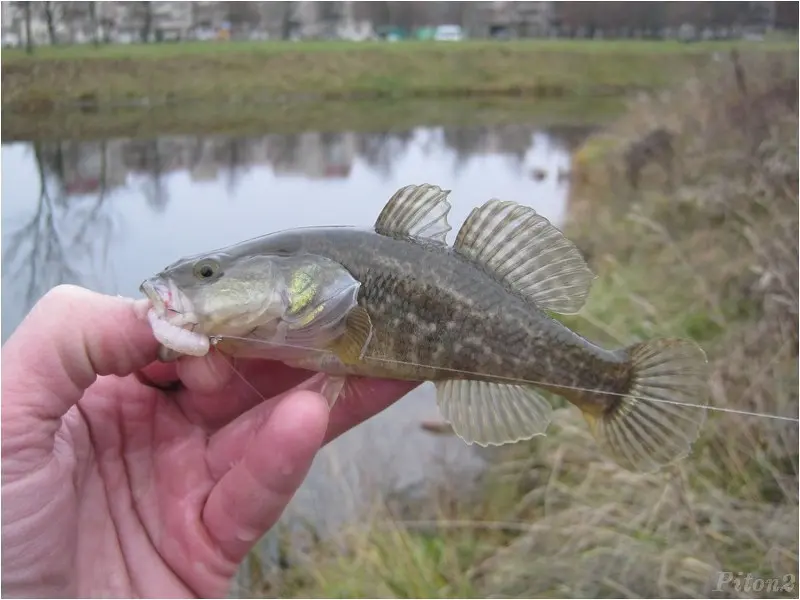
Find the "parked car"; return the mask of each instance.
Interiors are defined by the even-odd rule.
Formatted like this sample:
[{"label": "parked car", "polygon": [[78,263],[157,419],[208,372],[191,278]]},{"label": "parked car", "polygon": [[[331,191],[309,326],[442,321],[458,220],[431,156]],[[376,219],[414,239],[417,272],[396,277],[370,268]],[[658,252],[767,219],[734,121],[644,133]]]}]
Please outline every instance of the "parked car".
[{"label": "parked car", "polygon": [[457,25],[442,25],[437,27],[433,38],[438,41],[459,41],[463,39],[463,31],[461,27]]}]

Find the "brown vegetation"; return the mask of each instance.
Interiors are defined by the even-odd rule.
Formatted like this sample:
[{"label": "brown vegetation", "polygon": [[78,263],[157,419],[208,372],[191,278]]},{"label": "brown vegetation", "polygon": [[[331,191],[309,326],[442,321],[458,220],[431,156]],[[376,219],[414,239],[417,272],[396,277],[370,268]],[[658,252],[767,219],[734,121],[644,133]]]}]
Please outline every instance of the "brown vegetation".
[{"label": "brown vegetation", "polygon": [[[366,43],[321,42],[292,44],[263,42],[152,44],[138,46],[68,47],[39,48],[35,57],[5,50],[2,63],[2,111],[40,116],[49,112],[80,107],[87,110],[121,107],[179,106],[194,102],[242,105],[291,100],[330,100],[520,96],[535,98],[616,95],[629,90],[662,88],[707,63],[718,46],[687,46],[677,43],[544,41],[443,43],[430,42]],[[797,50],[794,44],[762,45],[757,48],[764,51]]]},{"label": "brown vegetation", "polygon": [[[569,235],[591,250],[593,267],[600,276],[585,308],[570,324],[609,346],[664,335],[690,336],[706,348],[712,365],[711,406],[754,413],[712,412],[692,456],[663,472],[647,476],[624,471],[600,455],[577,411],[568,407],[559,409],[547,437],[506,449],[473,496],[447,482],[420,501],[405,501],[375,512],[332,541],[314,543],[311,550],[286,552],[283,568],[256,560],[248,563],[252,594],[306,597],[722,597],[797,597],[798,549],[798,161],[797,64],[762,60],[740,62],[747,92],[742,91],[733,63],[729,59],[672,91],[636,101],[618,123],[589,141],[576,156],[577,177]],[[631,142],[660,126],[675,132],[675,152],[680,164],[673,193],[658,185],[659,169],[643,168],[641,185],[634,191],[625,182],[623,155]],[[777,579],[779,586],[794,582],[791,589],[717,587],[723,572]]]}]

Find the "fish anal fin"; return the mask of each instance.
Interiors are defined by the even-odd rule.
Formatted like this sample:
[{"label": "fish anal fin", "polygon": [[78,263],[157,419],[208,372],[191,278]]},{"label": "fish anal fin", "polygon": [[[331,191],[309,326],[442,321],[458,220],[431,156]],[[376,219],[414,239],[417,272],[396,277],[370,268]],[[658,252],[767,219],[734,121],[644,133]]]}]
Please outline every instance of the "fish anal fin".
[{"label": "fish anal fin", "polygon": [[391,237],[410,237],[446,245],[446,235],[451,229],[447,218],[451,207],[447,199],[450,192],[432,184],[407,185],[397,191],[386,204],[375,223],[375,232]]},{"label": "fish anal fin", "polygon": [[436,382],[437,402],[443,418],[450,423],[455,433],[468,444],[476,443],[481,446],[502,445],[532,438],[537,435],[544,435],[552,417],[552,408],[547,400],[534,387],[461,379],[452,379]]},{"label": "fish anal fin", "polygon": [[455,251],[469,260],[481,265],[491,274],[540,308],[563,314],[576,314],[584,304],[595,276],[589,268],[576,246],[545,218],[531,208],[512,202],[493,199],[473,210],[459,231],[454,246]]},{"label": "fish anal fin", "polygon": [[360,306],[355,306],[347,314],[343,333],[332,343],[332,350],[343,364],[353,364],[361,361],[373,334],[373,327],[369,314],[366,309]]}]

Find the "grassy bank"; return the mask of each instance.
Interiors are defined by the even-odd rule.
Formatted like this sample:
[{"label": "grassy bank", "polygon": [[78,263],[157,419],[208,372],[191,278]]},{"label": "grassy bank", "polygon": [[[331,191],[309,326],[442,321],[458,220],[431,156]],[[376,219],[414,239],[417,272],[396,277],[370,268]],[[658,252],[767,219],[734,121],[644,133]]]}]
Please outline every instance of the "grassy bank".
[{"label": "grassy bank", "polygon": [[557,100],[549,99],[533,103],[520,98],[460,99],[444,102],[433,100],[380,100],[276,103],[269,106],[245,104],[234,106],[197,103],[181,106],[160,106],[149,110],[133,109],[112,109],[95,112],[61,111],[42,116],[18,116],[2,119],[2,141],[86,140],[116,138],[148,139],[164,135],[234,135],[249,136],[274,133],[406,130],[422,126],[473,126],[528,122],[538,123],[543,126],[565,124],[573,125],[602,123],[618,115],[623,107],[622,99],[616,98]]},{"label": "grassy bank", "polygon": [[[226,103],[257,103],[287,99],[437,98],[461,96],[522,95],[536,98],[605,95],[638,88],[660,88],[706,64],[715,52],[728,50],[732,44],[681,44],[677,42],[603,42],[529,41],[504,43],[474,42],[451,44],[425,42],[389,43],[199,43],[126,46],[38,48],[32,57],[18,51],[4,51],[2,56],[3,112],[43,115],[66,107],[80,106],[89,111],[114,106],[180,105],[187,102]],[[755,51],[796,52],[796,44],[783,42],[739,43]]]},{"label": "grassy bank", "polygon": [[[559,409],[546,437],[507,449],[487,473],[476,495],[455,492],[447,481],[420,500],[385,504],[331,541],[285,550],[282,568],[255,560],[246,564],[254,596],[321,597],[798,597],[798,422],[725,412],[711,412],[692,456],[655,475],[631,474],[601,457],[576,409]],[[797,63],[752,58],[736,68],[730,59],[667,93],[635,101],[621,119],[588,141],[577,155],[571,222],[566,231],[586,252],[598,278],[582,314],[569,320],[575,328],[610,347],[663,335],[691,336],[707,350],[712,369],[709,389],[711,406],[796,419],[798,415],[798,168]],[[658,164],[646,166],[635,190],[625,175],[624,157],[631,144],[658,126],[671,130],[678,167],[670,184]],[[715,592],[721,572],[776,579],[783,590],[726,586]]]}]

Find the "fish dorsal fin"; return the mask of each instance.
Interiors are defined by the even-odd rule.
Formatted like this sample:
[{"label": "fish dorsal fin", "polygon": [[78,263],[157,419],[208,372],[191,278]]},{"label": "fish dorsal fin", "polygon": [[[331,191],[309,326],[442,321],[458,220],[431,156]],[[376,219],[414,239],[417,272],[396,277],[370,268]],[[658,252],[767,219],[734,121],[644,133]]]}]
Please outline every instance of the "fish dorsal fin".
[{"label": "fish dorsal fin", "polygon": [[446,235],[452,229],[447,219],[451,206],[447,200],[450,190],[444,190],[437,186],[429,184],[409,185],[400,189],[393,195],[380,214],[375,223],[375,232],[390,237],[410,237],[446,245]]},{"label": "fish dorsal fin", "polygon": [[574,314],[580,310],[588,295],[594,276],[577,248],[545,218],[532,209],[513,202],[494,199],[473,210],[459,231],[454,247],[457,253],[482,266],[500,280],[540,308],[563,314]]}]

